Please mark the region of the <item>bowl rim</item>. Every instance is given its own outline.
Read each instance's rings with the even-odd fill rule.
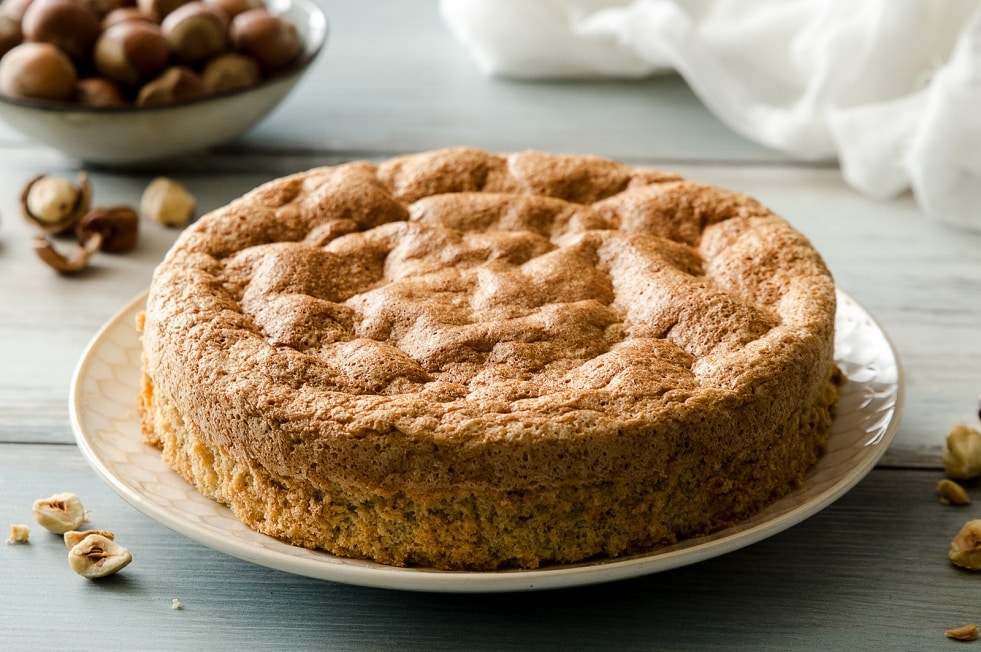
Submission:
[[[219,92],[186,101],[141,107],[131,105],[111,107],[96,107],[67,102],[28,98],[13,97],[0,94],[0,104],[23,109],[57,113],[102,114],[109,116],[163,112],[191,107],[250,93],[274,85],[303,73],[311,66],[325,47],[330,30],[327,18],[322,8],[311,0],[266,0],[266,8],[276,15],[282,15],[295,6],[307,17],[303,50],[296,60],[257,83],[244,87]]]

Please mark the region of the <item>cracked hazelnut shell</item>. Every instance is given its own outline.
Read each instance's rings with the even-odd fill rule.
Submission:
[[[28,182],[21,195],[21,207],[23,216],[31,223],[39,227],[46,233],[57,235],[70,231],[81,216],[88,210],[91,200],[91,188],[87,174],[79,172],[76,186],[66,180],[41,174]]]
[[[82,216],[76,227],[76,232],[80,242],[86,242],[92,234],[99,234],[102,238],[98,249],[107,253],[120,253],[130,250],[135,247],[139,239],[139,216],[135,209],[125,206],[117,206],[106,208],[98,208],[91,210]]]

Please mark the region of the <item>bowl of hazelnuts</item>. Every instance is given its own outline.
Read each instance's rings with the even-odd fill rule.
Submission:
[[[310,0],[4,0],[0,6],[0,118],[20,132],[85,162],[111,166],[126,166],[190,154],[236,138],[261,120],[286,97],[322,50],[328,34],[325,14]]]

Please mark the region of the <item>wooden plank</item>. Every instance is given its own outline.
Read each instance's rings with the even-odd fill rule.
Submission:
[[[211,649],[404,649],[408,650],[593,649],[678,649],[775,650],[798,649],[940,649],[946,628],[981,619],[976,600],[981,576],[952,567],[945,556],[949,540],[978,509],[943,507],[932,491],[939,472],[878,469],[844,498],[804,523],[760,543],[699,564],[644,578],[596,586],[529,594],[479,595],[422,594],[362,588],[304,578],[252,565],[195,544],[138,514],[101,483],[72,446],[0,445],[0,525],[29,520],[32,500],[65,490],[77,492],[91,511],[91,526],[111,529],[134,556],[133,564],[113,579],[93,584],[69,571],[62,541],[35,526],[29,546],[0,546],[0,624],[6,648]],[[172,610],[172,598],[180,598],[184,609]]]

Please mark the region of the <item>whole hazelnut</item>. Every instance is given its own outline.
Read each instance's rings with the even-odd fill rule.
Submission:
[[[254,60],[247,56],[233,53],[226,53],[211,60],[204,66],[201,76],[210,93],[217,93],[247,87],[258,83],[261,79],[261,73],[257,64]]]
[[[100,74],[124,86],[137,87],[146,80],[158,74],[166,68],[170,54],[169,46],[159,26],[141,21],[126,21],[112,25],[103,32],[95,44],[94,59],[95,65]]]
[[[129,106],[122,92],[113,82],[101,77],[88,77],[78,81],[76,85],[73,100],[82,106],[97,107],[103,108]]]
[[[94,14],[101,19],[113,11],[124,6],[128,6],[132,4],[129,0],[78,0],[84,5],[88,7]]]
[[[33,0],[24,13],[21,25],[24,39],[28,41],[51,43],[77,61],[87,58],[100,30],[99,19],[95,13],[86,6],[71,0]]]
[[[263,9],[253,9],[237,15],[233,20],[230,31],[234,47],[239,52],[255,59],[263,71],[268,73],[280,69],[293,61],[300,54],[303,44],[298,31],[292,23]]]
[[[159,24],[159,18],[154,14],[146,12],[136,7],[131,7],[128,6],[115,9],[106,14],[103,18],[101,24],[103,30],[107,29],[114,24],[131,20],[139,20],[154,24]]]
[[[6,14],[0,13],[0,57],[23,41],[23,37],[19,21],[12,16]]]
[[[100,250],[109,253],[120,253],[130,250],[137,244],[139,237],[139,216],[135,209],[125,206],[92,209],[83,216],[76,226],[76,233],[80,241],[85,241],[93,234],[98,234],[102,236]]]
[[[200,64],[225,51],[228,47],[228,30],[229,18],[219,9],[213,8],[199,1],[195,1],[183,5],[166,16],[161,24],[161,28],[175,56],[185,64],[193,66]]]
[[[0,93],[8,96],[63,101],[70,99],[74,91],[77,75],[74,65],[64,53],[52,44],[46,43],[25,42],[11,49],[0,61]]]
[[[207,4],[223,11],[231,19],[239,14],[252,9],[266,8],[263,0],[202,0]]]
[[[161,20],[170,13],[191,0],[136,0],[136,6],[145,12],[159,16]]]
[[[172,66],[164,71],[161,75],[145,84],[140,90],[136,100],[136,106],[153,106],[197,99],[207,94],[207,89],[199,75],[187,67],[181,66]]]

